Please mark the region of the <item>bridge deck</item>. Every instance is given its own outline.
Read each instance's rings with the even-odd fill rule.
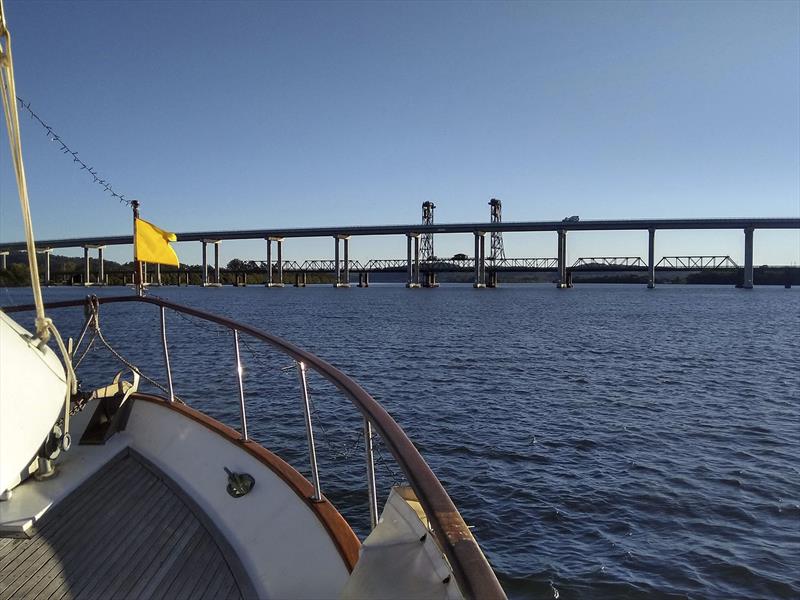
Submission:
[[[72,493],[43,518],[34,536],[29,539],[0,539],[0,599],[41,597],[46,598],[244,598],[252,589],[240,574],[244,572],[235,555],[221,549],[219,536],[204,525],[205,518],[166,478],[129,451],[124,451],[97,474]]]
[[[428,225],[415,224],[397,225],[349,226],[310,228],[264,229],[191,232],[177,232],[177,240],[183,242],[198,241],[285,238],[328,237],[345,235],[352,236],[372,236],[416,234],[470,233],[479,232],[489,233],[494,231],[509,232],[585,231],[654,230],[742,229],[746,228],[769,229],[800,229],[800,218],[743,218],[590,220],[574,222],[552,221],[438,224]],[[132,235],[100,236],[66,239],[37,240],[38,248],[74,248],[87,246],[132,244]],[[0,252],[26,249],[25,241],[13,242],[0,242]]]

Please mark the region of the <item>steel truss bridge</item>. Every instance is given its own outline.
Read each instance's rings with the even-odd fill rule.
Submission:
[[[730,256],[665,256],[655,266],[656,270],[671,271],[690,271],[720,269],[738,269],[739,267]],[[568,269],[574,271],[646,271],[649,267],[642,257],[580,257]],[[559,260],[555,257],[531,257],[529,258],[507,258],[495,260],[486,259],[486,270],[500,272],[557,272]],[[348,259],[346,267],[343,261],[339,261],[339,268],[362,273],[402,273],[407,271],[408,266],[407,259],[375,259],[364,262]],[[443,259],[432,261],[420,261],[419,268],[421,272],[472,272],[475,267],[475,258]],[[331,273],[337,270],[336,260],[314,259],[301,262],[290,260],[282,261],[282,272]],[[250,263],[251,267],[236,272],[267,272],[268,266],[267,261],[255,261]],[[271,270],[278,271],[279,265],[273,261]]]
[[[246,275],[266,274],[268,278],[275,273],[279,274],[277,282],[283,286],[283,274],[337,274],[336,260],[314,259],[303,261],[288,260],[272,263],[272,269],[268,269],[267,261],[248,261],[236,269],[220,268],[218,272],[234,274],[237,280],[246,281]],[[712,256],[665,256],[655,266],[655,270],[663,272],[726,270],[741,269],[730,256]],[[580,257],[567,270],[570,275],[576,272],[648,272],[648,264],[640,257]],[[486,273],[559,273],[558,259],[554,257],[532,257],[528,258],[506,258],[486,261]],[[407,259],[375,259],[364,262],[355,260],[339,261],[339,271],[359,274],[361,283],[369,282],[362,278],[365,274],[407,272],[408,264]],[[475,258],[420,261],[419,269],[421,273],[473,272],[475,268]],[[201,267],[190,268],[182,267],[176,271],[172,269],[165,271],[164,276],[174,279],[176,272],[181,279],[191,273],[203,272]],[[91,281],[88,277],[84,279],[78,273],[58,271],[52,274],[58,279],[78,280],[82,282]],[[132,271],[104,270],[105,275],[122,275],[124,281],[133,281]],[[150,274],[149,281],[161,281],[161,268]],[[98,278],[95,282],[99,283],[104,279]]]
[[[707,270],[738,269],[739,265],[728,255],[709,255],[705,256],[663,256],[655,265],[655,269],[663,271],[698,271]],[[642,257],[583,257],[576,260],[568,270],[575,271],[648,271],[648,263]]]
[[[557,267],[557,258],[508,258],[494,261],[486,259],[487,270],[510,272],[522,272],[555,271]],[[363,262],[349,259],[347,265],[349,271],[353,272],[388,273],[399,273],[406,272],[408,264],[407,259],[376,259]],[[475,259],[470,257],[465,259],[444,259],[433,261],[420,261],[419,268],[421,272],[472,272],[475,267]],[[328,273],[336,271],[336,260],[317,259],[302,262],[296,261],[282,261],[282,268],[284,272]],[[256,261],[259,270],[265,272],[267,268],[267,261]],[[340,268],[345,269],[344,262],[340,260]],[[279,267],[273,262],[273,271]]]

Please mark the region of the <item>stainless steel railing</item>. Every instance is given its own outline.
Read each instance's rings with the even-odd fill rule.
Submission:
[[[309,368],[335,385],[362,414],[364,426],[366,474],[371,528],[375,527],[378,520],[378,510],[375,473],[373,431],[378,434],[405,475],[425,511],[431,531],[450,564],[460,589],[466,598],[506,598],[503,590],[466,524],[445,490],[405,433],[383,407],[352,379],[322,359],[278,337],[253,327],[211,313],[158,298],[134,296],[114,296],[48,303],[44,306],[47,310],[82,306],[87,303],[106,304],[136,302],[154,305],[160,308],[162,348],[168,382],[169,402],[175,402],[166,325],[166,309],[208,321],[224,327],[233,332],[242,438],[248,441],[247,417],[239,341],[240,334],[244,333],[261,341],[294,359],[299,378],[311,467],[313,490],[312,500],[322,500],[322,495],[317,465],[306,373]],[[31,304],[1,308],[8,313],[33,310]]]

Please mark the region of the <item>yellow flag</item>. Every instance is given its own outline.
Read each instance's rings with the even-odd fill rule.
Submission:
[[[146,221],[136,218],[135,223],[135,233],[134,256],[135,260],[150,263],[156,263],[176,266],[180,265],[177,255],[168,242],[178,240],[175,234],[161,229]]]

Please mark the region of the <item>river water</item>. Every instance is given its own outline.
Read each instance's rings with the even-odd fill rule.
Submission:
[[[800,295],[799,289],[666,286],[650,291],[640,286],[586,285],[563,291],[548,285],[519,285],[483,291],[457,284],[421,291],[386,284],[363,289],[305,288],[160,288],[153,294],[222,314],[275,333],[321,356],[357,379],[401,424],[450,493],[512,598],[624,598],[628,597],[755,598],[800,597]],[[243,354],[251,434],[307,474],[307,459],[296,376],[289,361],[245,339]],[[239,426],[230,333],[170,315],[169,332],[177,393],[191,404],[232,425]],[[330,385],[311,375],[323,490],[363,535],[368,518],[359,417]],[[101,308],[106,339],[150,373],[163,380],[157,313],[153,308],[120,305]],[[99,347],[81,364],[85,388],[105,383],[110,355]],[[377,471],[382,489],[402,478],[384,450]],[[59,311],[53,314],[69,335],[76,335],[83,315]],[[49,300],[82,296],[83,288],[48,288]],[[3,289],[2,305],[26,300],[28,292]],[[92,290],[101,295],[131,293],[118,289]]]

